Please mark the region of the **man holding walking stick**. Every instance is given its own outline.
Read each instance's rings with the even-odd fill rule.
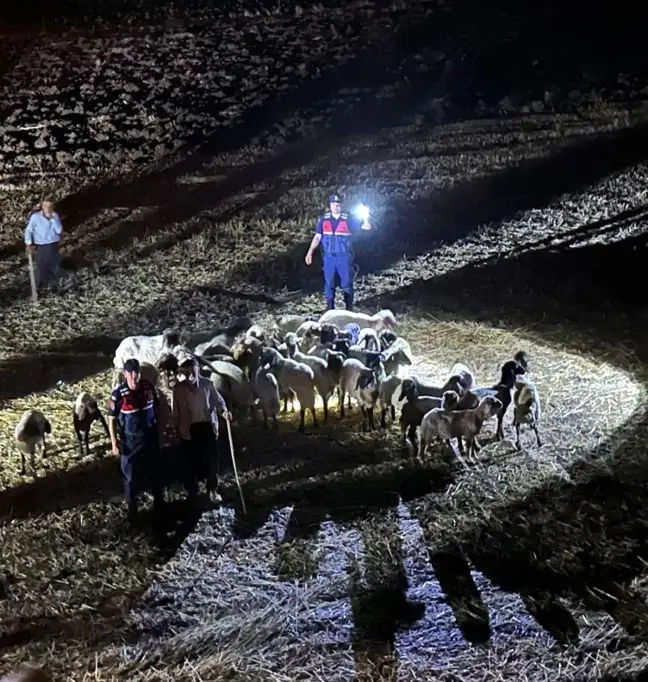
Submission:
[[[58,283],[60,272],[60,264],[59,245],[63,228],[59,216],[53,209],[53,203],[49,200],[44,200],[41,204],[40,210],[33,212],[30,216],[25,230],[24,239],[27,251],[33,258],[35,265],[33,269],[34,282],[36,289],[43,284],[50,283],[54,284]]]
[[[218,440],[218,411],[228,423],[232,417],[223,398],[216,388],[212,381],[200,375],[197,363],[193,358],[181,353],[178,358],[179,370],[182,379],[175,384],[172,395],[172,409],[174,422],[184,450],[186,471],[185,484],[189,498],[192,503],[197,499],[199,481],[204,480],[212,503],[218,504],[223,500],[217,490],[218,482],[219,447]]]

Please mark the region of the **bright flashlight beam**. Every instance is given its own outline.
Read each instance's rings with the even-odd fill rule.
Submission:
[[[354,210],[355,215],[359,218],[364,221],[368,219],[370,212],[369,207],[363,204],[359,204]]]

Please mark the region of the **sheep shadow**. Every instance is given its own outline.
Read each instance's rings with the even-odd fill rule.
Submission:
[[[630,581],[645,570],[645,560],[648,555],[648,509],[643,491],[648,474],[648,464],[643,457],[642,436],[648,426],[648,414],[644,411],[593,451],[584,453],[566,469],[570,481],[550,480],[521,499],[504,506],[463,537],[455,538],[457,550],[482,574],[505,591],[519,593],[531,614],[557,641],[566,644],[578,641],[578,627],[572,614],[559,602],[563,597],[596,611],[605,611],[633,637],[648,638],[648,607]],[[545,338],[558,347],[600,358],[625,364],[624,347],[645,363],[646,356],[643,293],[631,285],[626,275],[642,267],[648,236],[643,234],[605,245],[592,244],[574,248],[557,248],[533,251],[478,265],[468,265],[447,274],[412,284],[379,301],[395,310],[410,308],[413,314],[433,313],[436,317],[468,319],[489,326],[492,319],[505,317],[510,328],[531,339]],[[424,509],[418,509],[421,525],[426,526]],[[577,333],[572,339],[566,324]]]

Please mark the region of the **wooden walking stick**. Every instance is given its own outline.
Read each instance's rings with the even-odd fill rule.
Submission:
[[[35,304],[38,302],[38,297],[36,284],[33,258],[31,248],[28,248],[27,251],[29,272],[30,278],[31,291],[31,295],[32,303]]]
[[[230,449],[232,463],[236,481],[240,496],[243,510],[244,514],[247,514],[246,506],[238,474],[236,465],[232,433],[231,425],[230,421],[226,419],[226,424]]]

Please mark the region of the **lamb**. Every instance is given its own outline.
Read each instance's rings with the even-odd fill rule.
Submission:
[[[452,390],[445,391],[441,397],[423,396],[419,395],[416,383],[403,380],[398,401],[406,401],[402,406],[400,419],[401,437],[404,446],[408,437],[416,452],[416,435],[417,429],[420,425],[425,414],[433,409],[441,408],[448,410],[458,403],[459,398],[457,393]]]
[[[512,398],[511,394],[517,377],[525,374],[525,370],[515,359],[502,364],[501,371],[500,381],[492,387],[474,387],[465,392],[461,397],[457,410],[475,409],[482,398],[486,396],[490,396],[497,397],[501,405],[501,409],[497,414],[497,425],[496,436],[499,440],[503,440],[503,422],[505,414],[511,402]]]
[[[520,429],[522,424],[528,424],[533,430],[536,436],[538,448],[542,445],[539,435],[538,429],[538,425],[541,415],[541,405],[539,393],[536,387],[527,376],[520,376],[516,377],[514,399],[514,413],[513,422],[516,433],[516,448],[521,451],[520,434]]]
[[[463,363],[455,363],[450,372],[448,379],[446,380],[446,384],[450,384],[454,380],[464,391],[472,389],[475,385],[474,375],[470,369]]]
[[[409,391],[412,384],[415,385],[417,394],[433,397],[441,399],[444,393],[449,390],[453,390],[461,396],[466,392],[461,383],[460,377],[451,375],[446,381],[444,385],[440,387],[430,384],[425,383],[416,377],[411,377],[403,380],[403,393],[405,395]]]
[[[384,362],[385,370],[387,374],[395,373],[403,378],[406,372],[405,369],[413,364],[413,357],[409,343],[404,339],[399,337],[392,342],[388,349],[382,351],[384,356]]]
[[[375,427],[374,418],[374,407],[378,401],[380,384],[385,377],[384,368],[380,359],[380,354],[368,352],[368,366],[356,359],[348,358],[343,364],[339,382],[340,396],[340,418],[345,416],[344,399],[346,395],[355,399],[360,405],[363,417],[363,429],[367,429],[367,424],[373,431]]]
[[[272,373],[259,366],[254,375],[254,386],[255,392],[259,400],[259,404],[263,412],[264,418],[264,428],[267,428],[269,414],[272,418],[276,429],[278,427],[277,416],[280,410],[280,398],[279,387],[277,379]]]
[[[402,407],[402,403],[399,399],[400,395],[400,390],[403,380],[395,373],[389,373],[381,382],[379,388],[378,404],[381,411],[381,428],[386,428],[386,417],[388,409],[391,414],[391,419],[395,421],[396,415],[396,408]]]
[[[213,333],[209,339],[195,346],[194,350],[195,354],[204,357],[216,354],[228,354],[237,337],[244,333],[254,325],[253,321],[249,317],[246,316],[237,318],[229,327],[220,329]],[[186,345],[192,346],[191,342]]]
[[[44,459],[47,455],[46,448],[46,434],[51,434],[52,430],[51,425],[43,413],[37,410],[27,410],[23,414],[15,429],[14,435],[18,449],[21,455],[21,476],[26,474],[25,454],[29,454],[32,470],[35,470],[35,455],[38,444],[41,444],[42,448],[41,454]]]
[[[338,385],[339,378],[341,371],[343,362],[338,354],[331,353],[326,360],[313,355],[305,354],[299,351],[299,346],[297,336],[293,333],[288,333],[285,338],[289,357],[297,362],[302,363],[308,366],[313,370],[315,387],[322,399],[324,415],[324,420],[328,421],[328,401],[331,395]]]
[[[320,325],[327,324],[335,324],[338,328],[342,329],[348,324],[357,324],[361,328],[372,328],[378,332],[385,328],[391,328],[397,326],[397,322],[393,314],[390,310],[381,310],[373,315],[352,311],[335,309],[329,310],[320,317],[319,321]]]
[[[96,399],[90,394],[86,392],[82,392],[77,396],[73,410],[73,423],[78,442],[80,456],[84,457],[84,442],[85,444],[85,454],[90,454],[89,437],[91,427],[93,422],[99,421],[103,427],[108,438],[110,438],[110,433],[105,419],[98,406]]]
[[[261,360],[261,366],[265,369],[271,371],[277,379],[281,390],[290,390],[295,393],[300,405],[300,424],[298,428],[299,433],[305,431],[305,415],[306,409],[310,410],[314,426],[316,429],[319,425],[315,411],[315,396],[314,371],[307,365],[282,356],[280,352],[272,348],[265,348]]]
[[[160,335],[152,336],[141,335],[127,337],[121,341],[115,352],[113,363],[115,370],[115,387],[118,383],[120,374],[126,360],[133,358],[137,359],[140,363],[145,362],[155,365],[163,354],[171,352],[174,347],[180,344],[180,332],[174,329],[165,329]]]
[[[453,438],[458,438],[459,459],[466,468],[466,464],[461,455],[465,455],[462,438],[466,440],[469,459],[475,456],[480,447],[476,439],[485,420],[502,410],[502,402],[496,397],[489,394],[481,398],[476,408],[463,410],[448,410],[441,407],[430,410],[423,418],[420,430],[420,441],[418,455],[419,459],[422,459],[431,443],[438,438],[448,442]]]

